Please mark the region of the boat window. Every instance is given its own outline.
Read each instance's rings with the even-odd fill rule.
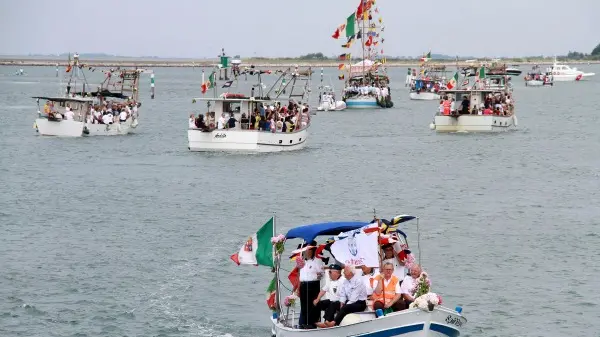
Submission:
[[[223,112],[235,112],[239,113],[241,110],[241,103],[239,102],[223,102]]]

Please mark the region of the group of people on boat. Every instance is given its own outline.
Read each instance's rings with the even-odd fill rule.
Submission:
[[[437,93],[441,90],[446,89],[442,79],[438,79],[426,77],[427,78],[413,80],[410,84],[410,90],[417,93],[424,92],[430,92]]]
[[[462,100],[458,109],[457,110],[455,98],[446,95],[440,100],[439,111],[439,115],[449,115],[456,116],[465,114],[478,115],[512,116],[514,113],[514,100],[510,94],[502,93],[501,92],[495,93],[490,92],[485,97],[484,101],[478,105],[472,106],[470,98],[468,95],[464,95]]]
[[[422,274],[421,266],[414,263],[414,258],[409,250],[403,249],[397,253],[392,244],[381,245],[382,253],[381,264],[379,268],[345,265],[337,261],[326,267],[322,259],[315,257],[316,241],[312,241],[309,245],[304,244],[298,248],[307,248],[300,259],[299,284],[296,294],[300,299],[301,309],[299,321],[299,328],[304,329],[325,328],[340,325],[345,316],[351,313],[362,312],[366,310],[381,310],[387,312],[406,310],[415,299],[417,280]],[[320,285],[327,271],[328,275],[325,279],[324,285]]]
[[[256,130],[270,132],[290,132],[299,131],[307,127],[310,122],[309,106],[300,103],[290,102],[288,106],[283,106],[278,102],[273,105],[267,106],[260,103],[251,114],[242,113],[239,120],[235,118],[236,112],[232,111],[228,112],[223,112],[219,118],[215,121],[215,111],[208,112],[204,115],[200,114],[196,117],[191,113],[189,120],[189,129],[200,129],[207,132],[215,130],[234,129],[239,125],[239,128],[243,130]]]
[[[372,96],[378,99],[386,98],[390,96],[390,90],[388,84],[384,81],[373,81],[369,82],[365,80],[360,81],[357,80],[349,82],[349,86],[345,88],[344,92],[346,97],[363,96]]]
[[[539,73],[528,73],[524,78],[525,82],[534,80],[537,81],[542,81],[544,85],[545,84],[551,84],[553,81],[552,75],[543,74]]]
[[[45,113],[41,114],[50,120],[58,121],[63,120],[72,120],[82,122],[84,121],[89,124],[111,124],[119,122],[125,122],[129,117],[137,118],[138,108],[138,104],[133,101],[121,102],[113,102],[101,101],[101,104],[89,106],[82,117],[81,111],[76,114],[75,113],[70,103],[65,103],[65,108],[63,114],[56,109],[54,102],[47,100],[43,109]]]

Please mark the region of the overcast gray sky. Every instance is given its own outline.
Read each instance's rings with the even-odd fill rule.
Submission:
[[[223,46],[229,55],[239,54],[243,57],[260,56],[296,56],[313,52],[322,52],[329,55],[342,53],[341,43],[331,38],[333,32],[359,4],[359,0],[173,0],[166,1],[145,0],[0,0],[0,54],[57,53],[67,52],[116,54],[134,56],[187,57],[199,58],[216,56]],[[385,55],[400,56],[416,56],[431,49],[433,53],[452,55],[471,55],[481,57],[566,54],[570,49],[589,53],[600,41],[600,0],[452,0],[377,0],[386,27],[384,49]]]

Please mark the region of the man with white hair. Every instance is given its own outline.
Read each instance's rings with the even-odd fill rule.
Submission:
[[[418,278],[421,276],[422,271],[421,267],[417,264],[413,264],[410,269],[410,274],[405,277],[401,284],[400,290],[406,306],[407,308],[415,299],[414,297]]]
[[[366,308],[367,293],[365,284],[360,277],[355,277],[355,270],[353,266],[345,266],[344,271],[344,276],[346,279],[341,288],[338,295],[341,307],[340,310],[336,316],[334,322],[325,322],[326,327],[332,327],[340,324],[344,317],[348,314],[356,312],[363,312]]]

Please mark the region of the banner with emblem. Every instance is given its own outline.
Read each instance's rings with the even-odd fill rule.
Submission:
[[[379,258],[378,253],[379,249],[378,242],[378,238],[379,228],[377,222],[359,229],[343,233],[339,235],[335,238],[335,242],[331,245],[331,253],[337,261],[350,266],[357,266],[364,265],[368,267],[379,267]]]
[[[240,249],[238,253],[233,254],[230,258],[237,264],[262,265],[272,267],[273,265],[273,245],[270,240],[273,236],[273,218],[272,218],[262,226],[257,233],[249,237]]]

